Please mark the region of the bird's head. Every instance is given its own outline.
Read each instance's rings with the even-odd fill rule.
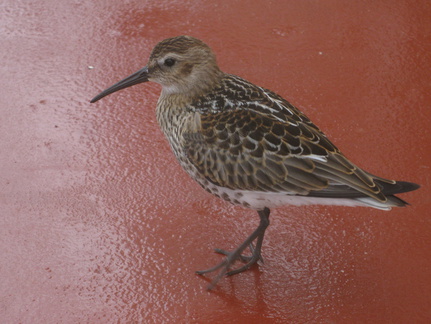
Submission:
[[[92,99],[92,103],[116,91],[147,81],[152,81],[162,85],[162,95],[166,95],[179,94],[187,96],[192,96],[210,89],[216,85],[222,74],[217,65],[214,53],[206,44],[195,38],[188,36],[179,36],[163,40],[157,44],[151,53],[148,64],[143,68],[108,88]]]

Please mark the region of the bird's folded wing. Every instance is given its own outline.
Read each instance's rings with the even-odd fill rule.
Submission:
[[[183,146],[186,157],[206,179],[215,185],[240,190],[279,192],[285,192],[289,194],[308,195],[327,197],[352,197],[371,196],[379,200],[386,199],[370,175],[349,162],[327,138],[313,125],[290,118],[283,121],[249,109],[230,109],[213,113],[195,113],[195,118],[191,119],[188,131],[183,134]]]

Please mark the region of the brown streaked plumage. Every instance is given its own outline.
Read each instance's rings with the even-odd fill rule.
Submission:
[[[202,274],[221,269],[208,288],[212,289],[222,276],[234,274],[245,270],[261,259],[261,248],[265,231],[269,223],[270,208],[289,204],[298,205],[315,204],[357,206],[365,206],[387,210],[393,207],[406,206],[406,202],[393,195],[420,188],[417,184],[380,178],[361,169],[348,160],[304,114],[280,96],[266,89],[257,86],[239,77],[224,73],[218,68],[214,54],[208,46],[198,39],[186,35],[163,40],[153,49],[147,66],[99,94],[91,102],[96,101],[111,93],[142,82],[153,81],[162,85],[162,91],[156,109],[157,119],[175,155],[184,169],[207,191],[232,203],[257,210],[260,218],[260,226],[233,252],[215,250],[227,256],[222,262],[214,267],[197,273]],[[246,264],[236,269],[230,270],[234,263],[239,260]],[[242,256],[243,251],[249,247],[251,251],[251,257]]]

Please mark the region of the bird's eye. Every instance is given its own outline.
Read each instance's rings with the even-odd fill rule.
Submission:
[[[171,58],[167,58],[166,60],[165,58],[164,65],[170,67],[174,65],[176,61],[174,60],[176,59]]]

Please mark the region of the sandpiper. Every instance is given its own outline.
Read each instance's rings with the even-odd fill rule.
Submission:
[[[226,256],[219,264],[207,270],[197,271],[198,275],[220,270],[208,288],[212,289],[223,276],[235,274],[248,269],[261,259],[261,249],[265,231],[269,223],[270,208],[286,205],[306,205],[313,204],[373,207],[384,210],[407,205],[397,194],[418,189],[419,185],[408,182],[389,180],[371,174],[359,168],[345,157],[318,128],[299,110],[280,96],[271,91],[255,85],[237,76],[222,72],[217,65],[215,56],[210,47],[198,39],[188,36],[178,36],[161,41],[155,46],[145,67],[105,90],[91,100],[92,103],[114,92],[143,82],[152,81],[160,84],[162,89],[156,110],[157,119],[177,159],[186,172],[206,190],[214,195],[232,203],[256,210],[260,218],[260,225],[240,246],[231,252],[215,249]],[[249,257],[242,254],[248,247],[252,253]],[[242,261],[243,265],[233,269],[235,261]]]

